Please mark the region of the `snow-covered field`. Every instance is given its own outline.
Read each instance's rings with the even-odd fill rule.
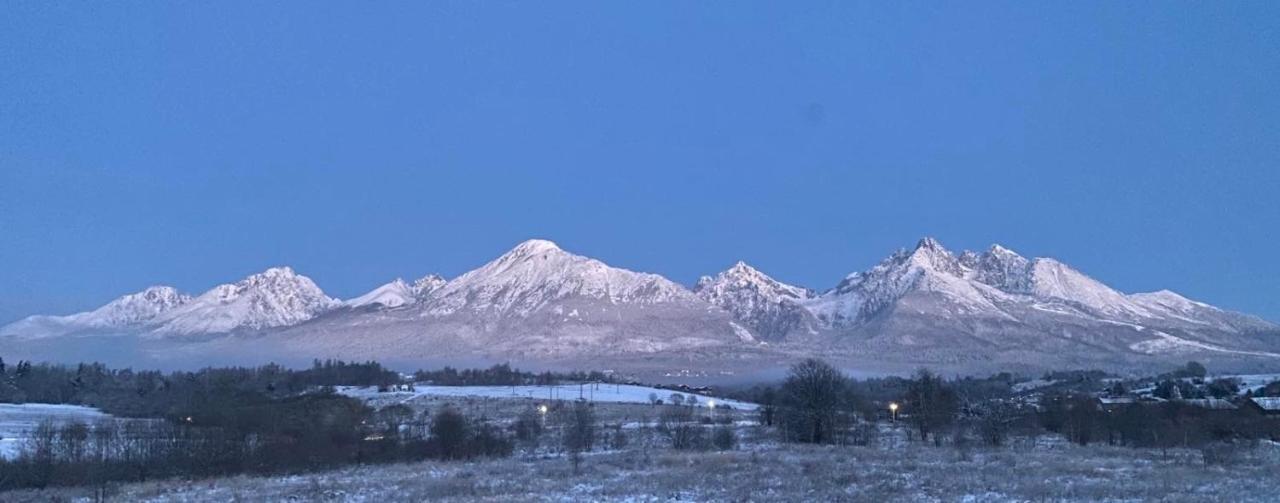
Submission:
[[[9,459],[15,456],[25,441],[28,433],[44,420],[52,420],[56,423],[64,423],[74,421],[91,423],[113,417],[94,408],[71,405],[39,404],[27,403],[29,404],[0,404],[0,458]]]
[[[550,400],[576,400],[580,398],[595,402],[649,404],[651,393],[666,402],[674,392],[686,397],[696,396],[699,404],[703,406],[713,403],[717,406],[725,405],[737,410],[747,411],[756,410],[757,404],[721,398],[643,386],[586,383],[582,385],[570,384],[551,386],[441,386],[417,385],[413,392],[378,392],[376,387],[338,387],[339,393],[356,398],[383,401],[394,399],[406,402],[422,396]]]
[[[1241,375],[1231,375],[1217,376],[1223,378],[1235,378],[1241,380],[1241,393],[1247,390],[1256,392],[1267,385],[1273,382],[1280,381],[1280,374],[1245,374]]]
[[[260,478],[243,476],[197,481],[171,480],[122,485],[111,500],[147,502],[258,501],[375,502],[426,501],[629,501],[931,501],[948,502],[1095,501],[1270,502],[1280,493],[1280,479],[1274,476],[1280,465],[1280,447],[1266,444],[1241,452],[1238,461],[1228,466],[1205,466],[1198,451],[1174,449],[1167,452],[1102,446],[1019,446],[965,449],[910,444],[900,447],[863,447],[776,445],[724,452],[685,452],[636,449],[591,453],[576,474],[566,458],[516,458],[470,462],[432,462],[350,467],[323,473]],[[61,489],[43,492],[30,491],[5,494],[14,501],[87,500],[89,489]]]

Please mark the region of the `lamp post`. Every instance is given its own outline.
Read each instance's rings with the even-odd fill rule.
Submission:
[[[715,410],[715,401],[711,399],[707,400],[707,405],[709,409],[711,418],[714,420]]]
[[[889,405],[889,409],[891,413],[892,422],[896,423],[897,412],[899,408],[899,404],[895,402],[891,402]]]
[[[548,406],[545,404],[541,404],[538,408],[540,415],[541,419],[542,427],[545,428],[546,418],[548,411]]]

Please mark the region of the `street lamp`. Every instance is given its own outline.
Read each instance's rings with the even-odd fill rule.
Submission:
[[[891,413],[892,421],[896,423],[896,415],[900,405],[895,402],[891,402],[889,405],[889,409]]]
[[[538,408],[540,415],[541,419],[542,427],[545,427],[547,412],[548,414],[548,406],[545,404],[540,404]]]

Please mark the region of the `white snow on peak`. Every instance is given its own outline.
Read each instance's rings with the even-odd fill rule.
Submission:
[[[519,244],[509,252],[509,254],[524,255],[528,255],[554,251],[562,251],[560,247],[555,243],[549,240],[541,239],[529,239]]]
[[[497,313],[504,315],[527,316],[554,301],[575,297],[602,299],[614,303],[650,304],[697,299],[688,290],[656,274],[640,273],[609,266],[597,260],[569,253],[549,241],[530,239],[498,258],[447,283],[431,295],[429,314],[443,315],[462,310]]]
[[[805,317],[800,303],[814,296],[810,290],[780,282],[739,260],[735,265],[713,277],[703,275],[693,290],[698,297],[729,312],[734,318],[744,323],[768,339],[781,339],[789,332],[804,325]],[[741,336],[742,327],[735,324],[735,331]]]
[[[745,291],[751,293],[753,300],[775,303],[789,299],[795,301],[803,300],[812,296],[812,292],[804,288],[780,282],[739,260],[733,266],[713,277],[707,276],[700,278],[693,291],[699,296],[715,304],[719,304],[719,300],[733,296]]]
[[[257,329],[291,325],[306,321],[324,312],[341,305],[340,301],[330,298],[308,277],[298,274],[288,267],[274,267],[263,272],[252,275],[236,283],[219,285],[180,307],[167,312],[156,318],[157,327],[154,332],[176,334],[224,333],[242,329]]]
[[[1126,317],[1139,317],[1152,316],[1151,312],[1119,292],[1094,279],[1087,276],[1056,260],[1048,258],[1037,258],[1032,262],[1031,275],[1031,294],[1040,297],[1047,297],[1059,299],[1082,305],[1093,310],[1110,315],[1120,315]]]
[[[191,301],[193,297],[179,292],[174,288],[167,286],[153,286],[136,293],[123,296],[93,311],[71,316],[92,325],[101,326],[122,326],[145,322],[160,314],[181,306]]]
[[[53,316],[39,315],[29,317],[4,327],[0,329],[0,335],[13,335],[27,337],[36,337],[61,334],[84,330],[104,330],[128,328],[147,323],[159,315],[179,307],[191,301],[192,297],[181,293],[169,286],[153,286],[138,292],[120,297],[92,311],[63,316]]]
[[[344,305],[353,308],[369,306],[378,306],[384,308],[395,308],[415,304],[426,298],[446,283],[444,279],[437,275],[431,274],[417,280],[411,285],[402,279],[398,278],[371,291],[358,297],[345,301]]]
[[[972,274],[965,264],[933,238],[922,238],[913,251],[900,250],[869,270],[851,274],[833,289],[805,303],[806,307],[818,318],[833,326],[851,325],[864,321],[880,312],[911,292],[925,292],[936,294],[969,313],[985,313],[997,317],[1008,317],[990,299],[993,289],[980,287],[978,283],[966,278]]]
[[[446,284],[447,280],[440,276],[435,274],[430,274],[415,281],[411,287],[411,291],[414,297],[420,300],[425,298]]]
[[[368,306],[379,306],[387,308],[395,308],[414,303],[416,299],[411,286],[402,279],[398,278],[361,296],[345,301],[344,304],[349,307],[356,308]]]
[[[1137,293],[1128,296],[1130,299],[1143,304],[1160,306],[1164,308],[1176,311],[1190,311],[1201,308],[1218,310],[1218,308],[1202,302],[1192,300],[1185,297],[1170,290],[1165,289],[1160,291]]]

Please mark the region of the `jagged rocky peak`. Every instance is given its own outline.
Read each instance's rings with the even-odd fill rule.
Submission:
[[[1013,251],[998,244],[993,244],[985,253],[981,254],[973,264],[969,266],[973,273],[974,279],[980,282],[1011,293],[1030,293],[1033,287],[1032,262]]]
[[[962,274],[963,268],[958,257],[951,253],[937,240],[931,237],[925,237],[919,240],[915,248],[907,256],[908,261],[913,265],[939,272],[944,272],[950,274]]]
[[[780,282],[747,264],[743,261],[739,261],[728,269],[714,276],[702,276],[693,290],[704,298],[714,298],[724,295],[727,291],[747,289],[765,296],[773,300],[791,299],[796,300],[802,300],[812,296],[812,290]]]
[[[24,337],[42,337],[84,331],[127,329],[135,329],[149,323],[158,316],[189,303],[193,298],[167,286],[152,286],[139,292],[122,296],[92,311],[62,316],[37,315],[28,317],[0,328],[0,335],[12,335]]]
[[[415,297],[421,299],[432,293],[442,287],[447,283],[447,279],[435,274],[430,274],[415,281],[411,287],[411,291]]]
[[[87,314],[95,318],[94,322],[102,326],[135,324],[149,320],[157,315],[183,305],[191,301],[192,297],[182,293],[170,286],[153,286],[136,293],[123,296]]]
[[[780,282],[739,260],[731,267],[713,277],[704,275],[694,288],[695,294],[706,301],[727,311],[738,321],[744,324],[766,341],[781,340],[791,331],[805,326],[811,316],[799,303],[814,296],[810,290]]]
[[[291,267],[273,267],[263,272],[251,275],[236,283],[219,285],[182,306],[157,317],[157,332],[185,334],[204,333],[222,333],[242,329],[253,329],[291,325],[308,320],[343,303],[329,297],[308,277],[298,274]]]

